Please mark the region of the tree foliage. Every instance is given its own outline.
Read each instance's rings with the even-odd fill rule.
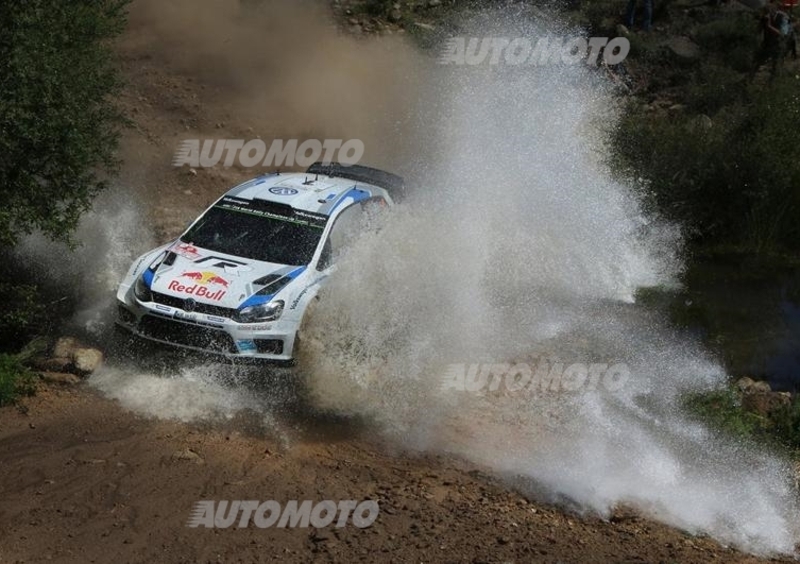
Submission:
[[[114,154],[123,117],[113,100],[121,84],[115,68],[110,41],[125,28],[127,0],[26,0],[0,3],[0,246],[11,248],[22,235],[38,230],[55,240],[67,241],[80,216],[91,204],[93,198],[105,188],[108,176],[117,166]]]

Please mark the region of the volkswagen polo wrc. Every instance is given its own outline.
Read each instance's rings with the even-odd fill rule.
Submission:
[[[368,167],[316,163],[304,173],[274,173],[255,178],[228,191],[195,220],[179,238],[142,255],[133,264],[117,290],[118,325],[137,336],[168,345],[239,358],[291,363],[296,348],[298,331],[309,303],[314,299],[343,249],[371,224],[376,212],[393,204],[402,193],[404,180],[396,175]]]

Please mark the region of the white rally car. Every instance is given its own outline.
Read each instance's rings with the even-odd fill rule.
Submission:
[[[371,167],[316,163],[304,173],[275,173],[261,176],[233,188],[208,208],[178,239],[144,254],[135,261],[117,290],[118,325],[136,335],[160,343],[237,358],[291,363],[303,315],[332,269],[335,258],[369,223],[375,212],[392,204],[403,192],[403,178]]]

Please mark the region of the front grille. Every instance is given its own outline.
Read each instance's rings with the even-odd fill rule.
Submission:
[[[221,330],[195,325],[190,325],[168,319],[145,315],[140,322],[139,329],[146,336],[178,345],[191,346],[216,352],[237,353],[238,351],[232,338],[228,334]]]
[[[211,315],[228,318],[232,318],[237,310],[236,309],[217,306],[197,302],[193,310],[196,313]],[[153,302],[184,310],[185,299],[156,292],[152,292]]]

